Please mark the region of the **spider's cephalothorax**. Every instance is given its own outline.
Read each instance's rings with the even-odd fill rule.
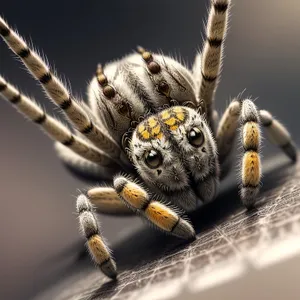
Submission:
[[[134,131],[130,145],[130,151],[131,159],[138,173],[147,186],[154,192],[159,194],[171,201],[178,206],[186,210],[195,209],[197,202],[207,201],[212,199],[215,195],[218,179],[218,167],[216,145],[210,129],[206,122],[205,118],[193,109],[181,106],[174,106],[148,118],[137,126],[136,130]],[[203,189],[203,183],[210,182],[211,189]]]
[[[14,31],[0,17],[0,34],[9,47],[22,61],[35,78],[39,81],[51,100],[61,108],[75,130],[71,131],[59,121],[50,116],[32,100],[19,92],[16,88],[0,76],[0,93],[28,118],[41,126],[48,135],[56,141],[56,149],[60,158],[74,172],[98,181],[105,180],[108,185],[91,189],[77,198],[77,211],[79,215],[80,226],[87,240],[88,247],[93,258],[107,276],[115,278],[117,274],[115,263],[101,236],[95,212],[111,214],[139,214],[160,230],[187,239],[195,237],[195,231],[183,213],[193,210],[199,204],[213,200],[217,192],[219,180],[227,174],[231,166],[231,154],[237,129],[241,128],[240,142],[243,147],[243,154],[240,166],[240,191],[242,203],[251,208],[255,203],[261,179],[260,148],[260,124],[265,128],[271,141],[280,147],[294,162],[297,158],[296,149],[288,132],[280,122],[274,119],[269,112],[257,109],[252,100],[233,99],[220,120],[214,106],[214,97],[220,73],[223,44],[225,38],[230,0],[212,0],[207,23],[206,36],[202,52],[197,54],[192,71],[170,57],[152,53],[138,46],[138,53],[127,56],[121,60],[108,64],[103,68],[99,65],[96,73],[88,88],[88,104],[78,101],[52,71],[42,58]]]

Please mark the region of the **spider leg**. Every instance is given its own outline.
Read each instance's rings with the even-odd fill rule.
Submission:
[[[196,56],[193,68],[193,72],[197,85],[197,92],[199,99],[204,101],[206,108],[206,113],[207,119],[210,125],[212,124],[213,104],[214,95],[218,84],[218,76],[219,78],[222,62],[222,57],[224,40],[226,35],[227,27],[227,23],[229,12],[230,0],[211,0],[211,6],[206,27],[206,37],[202,51]]]
[[[231,165],[231,159],[230,154],[232,153],[232,149],[234,144],[234,140],[236,136],[238,126],[238,122],[240,117],[240,111],[241,105],[240,101],[234,99],[230,104],[222,116],[217,129],[216,138],[219,155],[219,160],[221,167],[221,178],[227,174],[230,169]]]
[[[97,210],[98,213],[108,214],[115,215],[133,215],[134,213],[120,198],[114,188],[110,187],[97,187],[90,189],[87,193],[87,194],[91,202]]]
[[[87,196],[81,194],[77,199],[77,212],[79,216],[79,220],[80,228],[84,234],[87,240],[87,245],[91,255],[96,264],[97,264],[104,274],[113,279],[115,279],[117,275],[116,265],[113,259],[110,254],[110,250],[102,239],[99,228],[100,227],[95,216],[94,209],[90,201]]]
[[[73,97],[62,82],[50,69],[45,62],[35,51],[31,49],[19,35],[8,26],[4,20],[0,17],[0,34],[11,50],[19,57],[35,79],[39,81],[47,94],[64,112],[69,119],[81,133],[85,136],[96,146],[100,149],[109,154],[116,162],[120,164],[120,160],[119,159],[121,150],[114,140],[96,124],[92,121],[91,117],[81,105],[78,100]]]
[[[244,151],[241,168],[242,186],[240,191],[241,193],[241,199],[245,206],[249,208],[252,207],[255,201],[255,198],[259,191],[259,187],[261,176],[261,168],[260,155],[259,153],[261,140],[260,135],[260,122],[258,110],[254,104],[251,100],[245,100],[242,102],[240,119],[241,125],[241,139]]]
[[[274,144],[280,147],[285,154],[293,161],[295,162],[297,159],[297,152],[296,147],[292,139],[290,134],[286,128],[285,129],[284,125],[274,118],[268,111],[264,110],[260,110],[260,116],[261,122],[263,126],[266,130],[267,135],[270,141]]]
[[[229,106],[221,119],[217,132],[217,143],[219,151],[221,166],[222,167],[226,166],[227,160],[232,148],[234,139],[239,125],[241,126],[241,143],[243,147],[243,156],[240,170],[241,174],[241,185],[240,189],[241,199],[244,205],[249,208],[253,206],[257,194],[259,190],[259,186],[261,177],[261,169],[260,154],[259,154],[261,138],[260,137],[260,124],[259,113],[254,103],[250,100],[244,100],[242,101],[234,100]]]
[[[78,177],[82,180],[85,180],[93,182],[97,182],[101,179],[106,180],[111,180],[114,174],[120,169],[116,166],[118,168],[108,168],[86,159],[81,156],[77,154],[69,148],[58,142],[55,142],[54,146],[58,157],[59,157],[68,169],[69,171]]]
[[[47,134],[54,140],[59,142],[66,147],[67,147],[75,153],[88,160],[103,166],[116,167],[116,165],[110,157],[103,152],[81,138],[75,135],[73,135],[69,129],[59,121],[45,113],[43,109],[38,106],[35,102],[28,97],[22,94],[12,85],[7,82],[0,75],[0,94],[11,103],[15,106],[15,108],[26,116],[31,120],[42,127]]]
[[[191,224],[185,220],[174,210],[149,195],[149,193],[142,187],[138,184],[133,182],[122,176],[117,176],[114,180],[114,187],[116,191],[120,197],[130,208],[144,216],[148,220],[154,225],[165,232],[172,234],[181,238],[188,239],[195,237],[195,232]]]

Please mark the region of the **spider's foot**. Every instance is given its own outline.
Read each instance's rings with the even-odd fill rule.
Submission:
[[[172,230],[172,234],[174,234],[174,235],[184,239],[195,239],[196,235],[195,231],[192,225],[184,219],[180,218],[178,222],[174,228]]]
[[[111,259],[109,259],[101,264],[100,267],[101,270],[105,275],[114,280],[117,278],[117,270],[115,261],[110,258]]]
[[[257,186],[245,186],[247,187],[242,187],[241,192],[241,198],[242,202],[245,206],[248,209],[252,209],[254,206],[256,201],[256,197],[259,191],[259,187]]]
[[[289,158],[294,162],[296,162],[298,157],[297,156],[297,148],[295,144],[291,141],[290,142],[283,146],[281,146],[282,149]]]

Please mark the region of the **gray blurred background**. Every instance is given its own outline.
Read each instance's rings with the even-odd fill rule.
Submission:
[[[1,206],[0,213],[0,299],[29,299],[62,271],[58,253],[64,249],[69,249],[70,261],[80,250],[78,228],[75,212],[75,198],[80,188],[84,188],[87,184],[72,177],[64,168],[56,157],[52,142],[37,127],[26,120],[1,98],[0,105],[0,134],[1,138],[0,173]],[[87,83],[91,78],[97,65],[120,57],[132,51],[138,44],[154,51],[159,49],[168,54],[179,55],[191,66],[196,50],[202,46],[203,19],[206,15],[208,1],[153,0],[149,1],[23,1],[12,0],[1,3],[0,14],[28,40],[46,55],[53,66],[71,82],[73,93],[85,96]],[[240,1],[234,0],[231,12],[230,29],[226,42],[225,57],[222,78],[217,94],[217,106],[222,113],[230,99],[245,89],[244,95],[257,98],[256,103],[260,108],[268,109],[290,129],[299,145],[299,110],[300,38],[300,5],[298,0],[270,0]],[[58,115],[58,110],[51,105],[35,82],[8,50],[1,40],[0,47],[0,73],[9,81],[40,102],[52,113]],[[101,216],[103,232],[112,243],[134,226],[141,226],[141,221],[135,218],[116,218]],[[265,157],[278,151],[266,142],[263,151]]]

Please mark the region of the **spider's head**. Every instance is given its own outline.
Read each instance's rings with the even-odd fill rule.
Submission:
[[[211,170],[217,154],[215,142],[213,138],[210,130],[203,117],[193,109],[181,106],[175,106],[164,110],[157,114],[152,116],[140,123],[134,131],[130,145],[132,160],[135,167],[143,180],[149,185],[164,193],[176,194],[185,191],[191,191],[196,198],[197,192],[197,183],[207,176]]]

